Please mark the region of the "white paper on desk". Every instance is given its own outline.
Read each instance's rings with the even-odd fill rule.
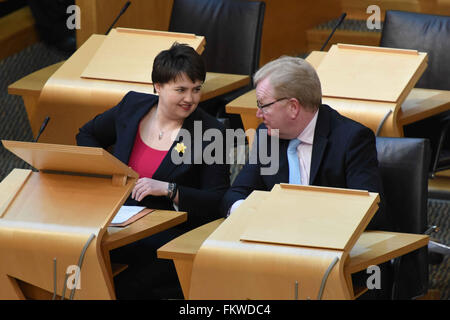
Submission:
[[[146,207],[142,206],[122,206],[119,210],[116,215],[113,219],[111,223],[115,224],[119,224],[124,222],[135,215],[141,211]]]

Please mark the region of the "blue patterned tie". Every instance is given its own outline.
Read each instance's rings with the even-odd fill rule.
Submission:
[[[301,184],[300,170],[299,159],[297,153],[297,148],[301,141],[297,139],[294,139],[290,140],[289,145],[287,151],[288,160],[289,168],[289,184]]]

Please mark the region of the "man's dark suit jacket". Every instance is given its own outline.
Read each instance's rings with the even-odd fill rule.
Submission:
[[[366,190],[380,193],[380,199],[382,192],[382,183],[378,168],[377,154],[374,134],[370,129],[352,120],[341,115],[333,109],[326,105],[320,105],[314,134],[309,185]],[[271,163],[262,166],[259,155],[255,164],[247,163],[236,178],[230,190],[225,194],[222,204],[222,214],[226,214],[233,203],[238,200],[244,199],[254,190],[270,191],[276,183],[289,183],[289,169],[287,157],[287,148],[290,140],[279,139],[279,169],[277,173],[272,175],[261,175],[261,167],[270,167]],[[380,200],[380,208],[368,226],[371,229],[387,229],[389,226],[384,213],[382,202]],[[257,130],[255,138],[257,145],[253,144],[252,151],[256,150],[254,146],[261,147],[259,138],[266,126],[262,123]],[[271,136],[267,140],[267,149],[270,156]]]
[[[215,164],[207,165],[203,162],[195,165],[194,158],[194,150],[190,150],[191,161],[189,165],[184,163],[177,165],[171,160],[171,153],[176,144],[183,140],[177,137],[160,165],[154,174],[152,179],[177,183],[179,192],[179,210],[188,212],[188,222],[183,225],[187,230],[220,217],[219,204],[224,194],[229,187],[229,164]],[[97,116],[82,127],[76,137],[78,145],[83,146],[100,147],[106,149],[114,145],[113,155],[127,165],[129,160],[140,121],[158,101],[158,96],[130,91],[128,92],[118,105]],[[221,123],[203,111],[197,108],[183,123],[182,128],[188,130],[191,134],[191,142],[185,141],[184,144],[194,149],[194,121],[201,121],[202,127],[202,137],[204,131],[211,128],[216,128],[224,132],[224,128]],[[157,209],[173,210],[172,203],[165,197],[146,196],[140,203],[130,198],[126,201],[126,205],[140,205]],[[202,152],[210,142],[201,140],[202,144]]]

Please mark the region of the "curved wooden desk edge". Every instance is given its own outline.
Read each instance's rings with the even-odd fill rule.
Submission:
[[[34,93],[39,95],[44,86],[46,82],[61,66],[66,60],[50,65],[34,72],[16,81],[8,86],[8,93],[14,95],[18,95]]]
[[[346,273],[351,274],[367,269],[370,265],[378,265],[391,260],[392,259],[406,254],[427,245],[429,241],[429,235],[401,233],[382,231],[366,231],[361,236],[356,244],[350,253],[350,257],[347,261],[345,268]]]
[[[425,119],[450,109],[450,91],[419,88],[414,88],[402,105],[399,116],[399,124],[402,126]]]
[[[190,231],[169,242],[157,250],[157,257],[161,259],[169,259],[173,260],[185,299],[188,299],[188,296],[190,287],[192,268],[194,259],[203,242],[213,233],[224,220],[224,218],[220,218]]]
[[[8,93],[12,95],[19,95],[22,97],[33,135],[36,136],[40,125],[41,124],[33,122],[36,113],[39,96],[47,81],[62,65],[66,61],[61,61],[61,62],[54,64],[39,70],[24,77],[9,85],[8,88]]]
[[[250,83],[250,78],[248,75],[228,74],[216,73],[212,72],[208,72],[203,86],[202,91],[201,101],[205,101],[229,92],[231,92],[247,85]]]
[[[102,243],[105,249],[110,250],[117,248],[168,229],[184,222],[187,220],[187,213],[167,210],[155,210],[140,219],[125,227],[113,227],[109,226],[107,231],[104,236]]]

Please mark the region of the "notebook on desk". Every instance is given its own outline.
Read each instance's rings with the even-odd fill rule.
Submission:
[[[150,213],[154,211],[154,209],[150,209],[145,207],[139,206],[122,206],[119,210],[116,215],[111,222],[109,226],[116,227],[125,227]]]

